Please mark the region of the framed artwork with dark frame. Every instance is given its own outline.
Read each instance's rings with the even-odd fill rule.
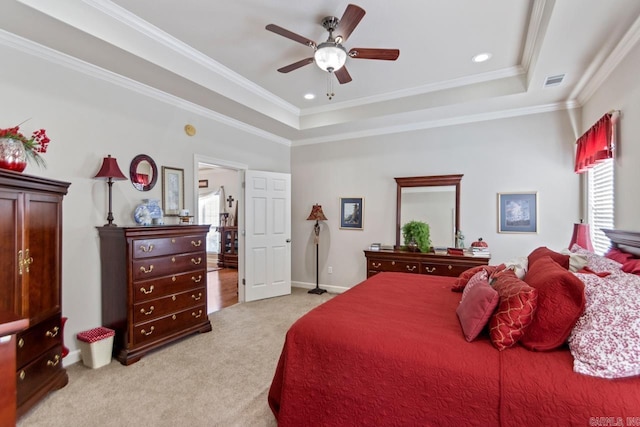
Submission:
[[[162,207],[165,216],[178,216],[180,210],[184,208],[184,169],[162,166]]]
[[[199,188],[208,188],[208,179],[200,179],[199,182]]]
[[[538,213],[537,192],[522,192],[520,193],[498,193],[498,233],[538,233]]]
[[[343,229],[363,230],[364,199],[360,197],[361,198],[340,198],[340,228]]]

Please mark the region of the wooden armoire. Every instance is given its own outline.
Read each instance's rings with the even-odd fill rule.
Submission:
[[[29,327],[16,335],[17,415],[22,415],[49,392],[65,386],[69,380],[62,363],[63,335],[61,319],[62,220],[62,200],[68,189],[69,183],[52,180],[0,169],[0,311],[7,311],[29,320]]]

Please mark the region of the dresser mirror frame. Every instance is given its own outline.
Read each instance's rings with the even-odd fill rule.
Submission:
[[[460,184],[463,174],[458,174],[454,175],[442,175],[430,176],[408,177],[398,177],[394,178],[397,184],[397,192],[396,233],[396,239],[395,250],[401,250],[401,238],[402,234],[401,230],[402,200],[403,188],[434,187],[446,187],[450,186],[455,189],[455,197],[454,216],[455,216],[452,240],[455,246],[455,238],[460,228]]]
[[[149,156],[145,154],[139,154],[132,159],[130,166],[130,180],[135,189],[142,191],[149,191],[154,187],[158,179],[158,170],[155,161]],[[143,180],[141,180],[139,174],[144,175],[152,175],[145,185]],[[147,174],[142,174],[141,169],[149,173]]]

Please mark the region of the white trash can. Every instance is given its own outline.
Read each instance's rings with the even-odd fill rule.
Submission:
[[[104,327],[99,327],[87,331],[81,332],[77,334],[83,363],[88,367],[95,369],[107,365],[111,362],[115,331]]]

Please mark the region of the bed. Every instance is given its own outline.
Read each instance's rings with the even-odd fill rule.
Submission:
[[[311,311],[297,321],[288,332],[269,392],[268,401],[279,426],[416,425],[426,426],[473,425],[523,426],[530,425],[640,425],[640,376],[607,379],[573,372],[574,358],[566,343],[551,351],[532,351],[518,344],[502,351],[496,350],[486,329],[471,343],[466,340],[456,313],[462,294],[451,291],[456,278],[390,272],[377,274]],[[619,232],[629,247],[640,247],[640,235]],[[635,347],[628,350],[637,354],[640,348]]]

